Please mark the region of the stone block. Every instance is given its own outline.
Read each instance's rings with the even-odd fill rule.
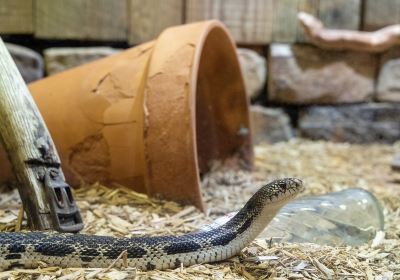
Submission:
[[[238,48],[237,51],[243,75],[246,88],[247,95],[251,98],[255,98],[260,94],[264,87],[266,80],[267,75],[266,71],[266,59],[255,51],[250,49],[242,48]]]
[[[400,47],[393,47],[388,51],[383,54],[381,58],[380,69],[378,76],[377,83],[377,87],[376,100],[381,101],[400,102]]]
[[[395,155],[393,159],[391,164],[391,168],[393,171],[400,172],[400,154],[396,154],[398,155]]]
[[[292,128],[290,122],[289,116],[280,108],[267,108],[260,106],[251,106],[251,114],[253,138],[253,143],[258,144],[264,142],[270,143],[274,143],[282,141],[286,141],[294,137],[294,133]]]
[[[22,46],[9,43],[5,43],[5,44],[13,59],[16,64],[18,69],[22,76],[25,82],[28,83],[42,78],[44,73],[44,65],[42,56],[38,53],[28,48]]]
[[[316,140],[320,139],[339,142],[362,143],[371,143],[375,142],[384,143],[391,143],[400,140],[400,106],[389,103],[367,103],[363,104],[336,106],[313,106],[300,110],[299,127],[302,136]]]
[[[273,44],[270,48],[269,61],[268,95],[269,101],[280,103],[297,104],[326,104],[349,103],[367,101],[371,100],[374,90],[374,83],[377,64],[377,57],[373,54],[349,51],[326,51],[312,46],[300,45]]]
[[[69,48],[50,48],[45,50],[44,54],[46,66],[46,71],[47,75],[52,75],[66,70],[101,58],[120,52],[120,50],[108,47],[71,47]]]

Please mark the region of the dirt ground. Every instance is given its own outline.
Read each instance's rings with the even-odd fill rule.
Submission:
[[[320,194],[355,187],[367,189],[375,195],[383,206],[385,221],[385,235],[378,235],[373,242],[357,247],[344,246],[340,247],[323,246],[308,243],[296,244],[270,244],[268,240],[257,239],[244,250],[241,255],[220,263],[196,265],[188,268],[179,268],[174,270],[142,272],[132,268],[85,269],[79,268],[61,269],[57,267],[48,267],[45,263],[36,269],[15,268],[11,271],[0,272],[0,279],[151,279],[155,280],[168,279],[372,279],[380,280],[400,279],[400,172],[392,171],[390,166],[395,154],[400,154],[400,143],[393,145],[356,145],[309,141],[298,139],[292,141],[272,145],[266,144],[255,147],[255,170],[251,173],[240,171],[229,171],[215,165],[212,172],[203,179],[203,195],[208,207],[207,213],[202,213],[190,206],[185,207],[172,202],[155,200],[122,187],[112,186],[108,187],[97,184],[76,190],[75,195],[84,218],[86,225],[84,233],[104,235],[127,236],[177,234],[196,230],[220,216],[239,209],[263,182],[282,177],[298,177],[304,180],[307,190],[301,195]],[[0,197],[0,230],[12,231],[21,227],[21,219],[17,219],[21,207],[17,191],[4,187]]]

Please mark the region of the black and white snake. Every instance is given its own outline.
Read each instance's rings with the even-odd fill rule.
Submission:
[[[235,216],[225,224],[209,231],[195,232],[180,236],[141,237],[127,238],[119,238],[103,236],[38,232],[20,233],[0,233],[0,269],[5,269],[14,266],[36,267],[39,261],[52,265],[64,267],[107,267],[111,264],[126,250],[128,266],[145,270],[173,268],[182,265],[187,266],[195,264],[218,261],[226,259],[237,254],[256,237],[273,218],[279,210],[283,206],[303,189],[302,182],[298,179],[288,178],[274,181],[264,186],[258,191],[253,196]],[[114,263],[118,267],[123,266],[123,258]]]

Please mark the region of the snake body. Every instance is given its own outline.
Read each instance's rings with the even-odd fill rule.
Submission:
[[[36,267],[40,261],[52,266],[71,267],[107,267],[113,263],[117,268],[125,264],[123,259],[115,260],[125,251],[128,266],[145,270],[175,268],[182,265],[187,266],[195,264],[219,261],[229,258],[237,254],[256,237],[273,218],[282,206],[302,190],[302,183],[299,179],[286,178],[288,179],[276,180],[260,188],[235,216],[225,224],[217,228],[207,231],[189,233],[181,236],[169,236],[118,238],[105,236],[40,232],[16,233],[0,233],[0,268],[5,269],[14,266]]]

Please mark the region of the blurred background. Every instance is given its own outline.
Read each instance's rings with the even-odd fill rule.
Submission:
[[[8,46],[27,82],[56,73],[77,65],[115,53],[122,49],[154,39],[161,31],[170,26],[209,19],[219,19],[226,25],[239,47],[238,51],[246,84],[247,92],[253,103],[261,106],[252,107],[256,143],[260,141],[276,142],[289,139],[297,134],[307,138],[359,143],[376,142],[392,143],[400,138],[400,108],[394,103],[400,101],[400,48],[394,47],[380,53],[357,51],[326,51],[312,45],[299,22],[297,14],[303,11],[315,16],[328,28],[371,31],[400,22],[400,0],[249,0],[245,1],[235,0],[150,0],[146,1],[132,0],[0,0],[0,33],[4,41],[14,44]],[[268,131],[268,135],[263,135],[260,131]]]

